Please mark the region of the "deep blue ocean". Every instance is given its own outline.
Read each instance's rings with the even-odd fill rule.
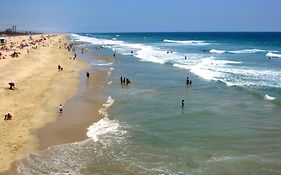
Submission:
[[[115,54],[115,62],[111,64],[103,63],[93,58],[88,62],[97,69],[105,69],[109,71],[108,84],[104,91],[108,94],[108,100],[105,106],[108,107],[108,116],[88,128],[89,139],[76,143],[56,146],[23,162],[20,167],[21,171],[31,173],[26,167],[34,162],[54,173],[58,173],[58,169],[63,169],[72,174],[188,174],[211,174],[215,175],[226,174],[243,174],[248,175],[281,174],[281,33],[108,33],[104,34],[82,33],[70,35],[73,41],[100,55],[111,57]],[[132,83],[128,86],[120,84],[120,76],[129,78]],[[186,85],[187,76],[192,81],[192,85]],[[183,99],[185,102],[184,107],[180,106]]]

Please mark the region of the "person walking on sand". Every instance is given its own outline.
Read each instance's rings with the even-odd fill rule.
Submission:
[[[88,73],[90,72],[86,72],[86,76],[88,79],[90,74]]]
[[[63,107],[61,103],[59,107],[59,112],[62,113],[63,111]]]

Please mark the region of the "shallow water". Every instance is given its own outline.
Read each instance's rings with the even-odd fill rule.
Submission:
[[[278,57],[267,59],[266,54],[272,52],[279,54],[281,50],[280,33],[223,33],[219,34],[201,33],[166,33],[152,34],[85,34],[81,37],[74,36],[75,40],[85,41],[84,45],[100,54],[111,56],[115,51],[117,55],[115,63],[111,65],[98,65],[107,67],[112,73],[109,79],[113,82],[105,90],[112,99],[108,103],[114,102],[108,109],[108,118],[103,119],[89,128],[88,134],[90,138],[81,142],[54,146],[38,154],[29,156],[20,163],[19,170],[22,174],[171,174],[281,174],[281,93],[280,86],[281,61]],[[129,78],[132,82],[130,86],[120,85],[120,75]],[[185,80],[188,75],[192,82],[192,86],[185,86]],[[185,99],[185,107],[181,108],[181,99]],[[97,49],[94,47],[103,45],[104,49]],[[185,61],[184,56],[189,57]]]

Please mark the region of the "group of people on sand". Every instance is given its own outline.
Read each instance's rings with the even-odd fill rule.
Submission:
[[[13,58],[15,58],[19,56],[19,54],[22,54],[19,52],[14,51],[10,56]]]
[[[12,120],[12,115],[9,113],[5,115],[4,120]]]
[[[122,84],[129,85],[131,82],[128,78],[124,77],[121,76],[120,79],[120,83]]]
[[[37,49],[37,45],[38,47],[41,43],[44,47],[45,45],[45,40],[49,39],[49,38],[54,35],[46,35],[48,36],[40,35],[42,36],[38,36],[37,39],[35,39],[31,36],[30,35],[28,39],[25,39],[21,36],[18,37],[22,40],[18,41],[14,41],[12,37],[6,37],[8,38],[5,40],[9,42],[6,42],[0,46],[0,59],[6,59],[9,55],[11,58],[15,58],[17,57],[22,53],[18,50],[23,50],[21,49],[27,48],[27,53],[29,53],[29,50],[32,49]]]
[[[59,63],[58,67],[58,71],[63,71],[63,68]]]
[[[35,41],[31,35],[28,40],[22,40],[18,47],[17,45],[16,48],[22,49],[25,47],[34,46],[34,48],[37,48],[37,44],[38,45],[52,36],[49,35],[46,37],[42,35],[41,34],[41,38],[40,38]],[[6,45],[8,44],[6,43],[0,47],[1,52],[0,53],[0,59],[5,59],[6,55],[5,56],[2,52],[10,52],[8,51],[14,50],[12,54],[10,56],[13,58],[18,57],[20,53],[21,52],[15,51],[15,45],[19,43],[17,42],[12,43],[14,42],[9,42],[10,46]],[[12,117],[11,113],[7,113],[4,117],[4,120],[12,120],[13,116]],[[15,90],[15,83],[10,81],[8,90]],[[63,69],[61,65],[58,65],[58,70],[60,71],[64,70]],[[62,112],[62,107],[60,104],[60,112]],[[27,53],[29,53],[29,49],[27,49]],[[51,35],[54,36],[56,35]],[[20,37],[21,39],[21,36]]]

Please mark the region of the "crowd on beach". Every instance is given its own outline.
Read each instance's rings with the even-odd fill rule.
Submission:
[[[29,53],[31,49],[35,49],[39,48],[37,47],[42,45],[44,47],[49,46],[49,43],[45,42],[48,39],[56,35],[41,35],[39,36],[28,36],[30,37],[24,36],[19,36],[20,40],[21,41],[16,40],[16,37],[6,37],[4,43],[1,43],[0,48],[0,59],[12,58],[16,58],[19,57],[22,52],[26,51],[26,53]]]
[[[28,54],[31,50],[35,50],[39,48],[40,46],[43,47],[49,47],[52,42],[51,38],[58,35],[42,35],[38,36],[18,36],[20,39],[20,41],[16,40],[16,37],[7,37],[5,38],[5,42],[0,45],[0,59],[15,58],[19,57],[22,53]],[[66,41],[63,45],[65,50],[66,49],[70,52],[75,52],[75,49],[71,43],[66,43]],[[4,117],[4,120],[12,120],[13,116],[9,111]],[[8,84],[9,86],[8,90],[15,90],[15,82],[10,82]],[[58,71],[63,71],[63,67],[59,63],[58,67]],[[59,108],[59,112],[63,113],[62,112],[62,106],[60,103]],[[77,56],[75,53],[73,58],[74,60]],[[59,40],[59,44],[63,41]],[[63,48],[59,45],[59,49]]]

